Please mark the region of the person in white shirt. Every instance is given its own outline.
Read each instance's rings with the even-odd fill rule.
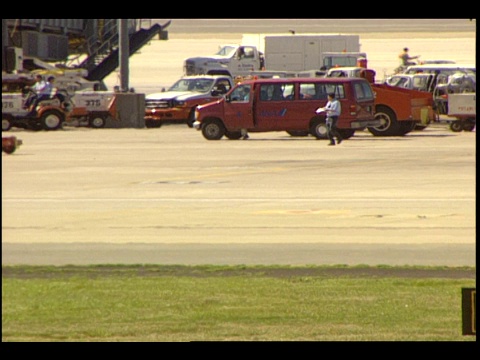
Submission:
[[[39,96],[44,90],[46,86],[46,83],[43,79],[42,75],[38,74],[35,77],[36,83],[32,86],[26,86],[25,89],[27,89],[32,90],[34,94],[27,98],[25,105],[26,108],[29,108],[32,104],[36,104]]]
[[[336,126],[338,121],[338,117],[340,116],[341,112],[341,104],[339,100],[335,98],[335,93],[328,93],[328,101],[326,105],[323,109],[327,115],[326,121],[327,129],[327,135],[330,141],[329,146],[335,145],[335,136],[337,139],[337,144],[340,144],[343,140],[343,139],[338,130]]]

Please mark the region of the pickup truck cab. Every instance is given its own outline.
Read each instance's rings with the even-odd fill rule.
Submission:
[[[434,86],[433,84],[434,74],[427,74],[419,73],[417,74],[397,74],[389,76],[385,79],[385,83],[391,86],[402,87],[400,88],[411,89],[421,91],[431,92]]]
[[[228,70],[233,76],[242,75],[248,75],[253,71],[263,70],[265,64],[264,55],[254,46],[236,45],[225,45],[221,47],[217,53],[211,56],[197,57],[188,58],[184,62],[184,72],[186,75],[207,74],[209,71],[223,69]]]
[[[316,114],[316,109],[326,106],[328,93],[334,93],[341,103],[342,111],[337,125],[344,139],[351,138],[356,130],[362,130],[371,126],[380,126],[383,122],[374,118],[374,94],[370,85],[367,80],[360,78],[278,78],[249,80],[239,83],[222,99],[196,107],[194,127],[202,132],[203,136],[208,140],[218,140],[225,136],[229,139],[235,140],[240,138],[243,130],[250,132],[260,132],[285,131],[292,136],[306,136],[310,134],[319,139],[327,139],[326,122],[325,113]]]
[[[166,123],[185,123],[192,128],[195,107],[218,99],[226,94],[234,85],[233,79],[229,76],[217,75],[200,75],[198,76],[187,76],[183,77],[173,84],[167,91],[150,94],[145,97],[145,126],[151,128],[157,128]]]

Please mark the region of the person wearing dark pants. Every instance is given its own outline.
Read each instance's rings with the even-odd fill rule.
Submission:
[[[324,109],[327,115],[326,121],[327,133],[328,138],[330,141],[329,146],[335,145],[335,136],[337,139],[337,144],[340,144],[343,140],[343,139],[339,132],[337,128],[337,124],[338,118],[341,113],[341,105],[339,100],[335,98],[335,93],[328,93],[328,101]]]

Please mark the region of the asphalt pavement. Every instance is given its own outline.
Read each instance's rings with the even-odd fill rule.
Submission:
[[[331,264],[475,266],[476,224],[475,218],[476,192],[476,131],[455,133],[445,125],[439,124],[401,137],[381,138],[362,131],[335,148],[327,146],[327,142],[309,137],[292,137],[283,132],[250,133],[250,140],[230,140],[208,141],[197,131],[182,125],[167,126],[157,129],[110,129],[68,128],[57,131],[10,131],[24,142],[13,155],[2,154],[2,265],[127,264],[269,264],[312,265]]]

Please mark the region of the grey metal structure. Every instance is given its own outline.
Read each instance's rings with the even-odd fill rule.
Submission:
[[[20,70],[32,70],[37,68],[34,59],[47,62],[54,62],[66,68],[80,68],[88,70],[88,80],[102,80],[118,67],[119,61],[119,19],[2,19],[2,71],[9,73]],[[168,33],[165,29],[170,25],[170,21],[164,24],[154,24],[151,19],[121,19],[125,22],[129,40],[128,54],[132,54],[158,34],[160,34],[160,39],[168,40]]]

